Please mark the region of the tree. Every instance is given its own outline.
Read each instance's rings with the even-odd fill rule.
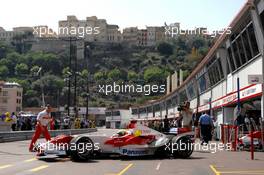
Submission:
[[[129,71],[128,74],[127,80],[128,79],[130,81],[136,81],[139,77],[137,73],[133,71]]]
[[[32,65],[36,65],[42,67],[43,71],[43,72],[47,72],[51,71],[53,74],[57,75],[61,74],[62,67],[62,63],[60,61],[58,56],[54,54],[50,53],[36,52],[36,53],[32,55]]]
[[[26,64],[22,63],[18,64],[17,64],[15,68],[15,74],[18,75],[24,75],[28,73],[28,66]]]
[[[195,37],[192,42],[191,45],[192,49],[194,46],[194,48],[199,49],[201,47],[205,46],[206,43],[204,38],[199,37]]]
[[[104,72],[100,71],[96,72],[94,75],[94,79],[98,81],[103,80],[107,77],[106,76]]]
[[[41,91],[42,86],[43,87],[45,94],[53,95],[57,93],[58,90],[62,90],[62,89],[64,85],[64,81],[59,77],[54,75],[44,75],[39,79],[32,83],[32,86],[34,90]]]
[[[160,54],[168,56],[173,54],[173,49],[172,45],[166,42],[161,42],[160,44],[159,42],[157,49]]]
[[[67,78],[72,75],[72,74],[69,67],[66,67],[62,70],[62,74],[64,78]]]
[[[169,74],[168,72],[156,66],[150,66],[152,67],[148,67],[144,72],[144,80],[149,83],[153,82],[157,83],[161,83],[164,82],[164,81]]]
[[[84,78],[88,78],[89,74],[89,73],[87,69],[83,69],[81,73],[81,76]]]
[[[116,68],[108,72],[108,79],[111,80],[115,80],[113,81],[118,80],[121,78],[121,71],[118,69]]]
[[[30,70],[31,75],[33,76],[37,76],[38,72],[39,72],[40,68],[39,66],[33,66]]]
[[[1,65],[0,68],[0,77],[4,79],[6,79],[6,75],[7,77],[9,73],[9,70],[7,66],[3,65]]]
[[[5,58],[7,54],[8,53],[12,51],[12,48],[5,43],[4,42],[0,42],[0,59],[3,58]]]

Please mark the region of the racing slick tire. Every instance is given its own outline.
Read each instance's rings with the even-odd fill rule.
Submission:
[[[193,144],[192,140],[187,136],[183,136],[185,137],[179,137],[181,138],[174,137],[172,140],[173,146],[173,150],[172,154],[174,158],[181,158],[185,159],[190,157],[193,152],[194,147]]]
[[[93,141],[88,137],[84,136],[79,136],[81,137],[76,137],[72,139],[70,143],[70,147],[68,151],[70,156],[71,160],[76,161],[86,161],[92,158],[93,157],[94,147]]]

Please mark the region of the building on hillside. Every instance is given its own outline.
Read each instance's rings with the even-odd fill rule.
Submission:
[[[119,30],[119,26],[117,25],[107,25],[107,42],[114,43],[120,43],[122,40],[122,36],[120,31]]]
[[[138,30],[138,37],[137,41],[138,39],[138,44],[137,45],[141,47],[146,47],[147,45],[147,30],[145,29],[142,29]]]
[[[73,36],[72,37],[82,38],[86,41],[95,42],[101,42],[105,43],[110,42],[116,42],[121,40],[121,34],[117,25],[109,25],[105,19],[99,19],[95,16],[88,17],[84,20],[80,20],[75,16],[67,16],[67,20],[63,20],[59,21],[58,37],[61,38]]]
[[[138,44],[138,31],[139,31],[137,27],[127,27],[129,28],[124,28],[123,31],[122,36],[123,34],[123,42],[129,46],[137,46]]]
[[[6,112],[11,112],[9,113],[15,112],[17,113],[21,111],[22,109],[22,100],[23,88],[17,83],[5,82],[1,81],[0,84],[0,114],[2,114]]]
[[[152,26],[147,26],[147,46],[155,46],[157,43],[165,40],[165,29],[164,27]]]
[[[33,28],[31,27],[14,27],[12,31],[7,31],[3,28],[1,26],[0,31],[0,41],[6,42],[7,43],[11,43],[14,37],[18,35],[25,34],[27,32],[33,32]]]

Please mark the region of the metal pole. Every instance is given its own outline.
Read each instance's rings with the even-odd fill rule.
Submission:
[[[254,160],[254,143],[253,130],[251,123],[249,126],[250,126],[250,136],[251,134],[250,142],[251,140],[250,148],[251,156],[251,160]]]
[[[90,48],[88,44],[87,47],[85,43],[84,46],[85,46],[84,51],[84,56],[86,60],[87,68],[88,74],[86,78],[87,78],[86,91],[87,91],[86,98],[86,120],[88,120],[88,118],[89,112],[88,114],[89,108],[89,62],[88,60],[90,56]]]
[[[74,108],[75,116],[76,117],[78,116],[77,101],[77,62],[76,49],[76,45],[73,45],[74,52],[73,50],[74,61],[75,65],[74,63],[74,106],[73,104]]]
[[[71,99],[70,101],[71,95],[71,78],[69,74],[68,79],[68,106],[67,113],[69,117],[70,115],[70,108],[71,102],[70,104]],[[70,53],[69,62],[69,70],[71,73],[71,67],[72,53],[72,39],[71,36],[69,42],[70,40],[70,51],[69,55]]]
[[[86,91],[87,89],[87,93],[86,96],[87,94],[86,99],[86,119],[88,119],[89,112],[88,114],[89,106],[89,76],[88,74],[87,81],[87,85],[86,89],[87,87]]]
[[[239,114],[241,109],[240,98],[240,81],[238,77],[237,80],[237,108],[238,112],[237,110],[237,115],[236,118]]]

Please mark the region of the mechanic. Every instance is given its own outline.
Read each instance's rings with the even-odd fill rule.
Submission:
[[[192,116],[193,114],[191,109],[190,108],[190,102],[186,101],[186,103],[185,101],[182,107],[182,110],[180,112],[181,123],[182,128],[186,128],[191,131],[192,127]]]
[[[202,146],[205,142],[207,145],[212,138],[212,135],[213,125],[214,127],[213,122],[210,116],[209,117],[209,112],[205,112],[200,118],[198,124],[200,128],[201,133],[201,137],[202,141],[201,144]]]
[[[138,120],[132,119],[131,120],[127,128],[128,129],[132,129],[136,127],[137,121]]]
[[[47,128],[48,124],[52,121],[51,115],[52,107],[48,104],[45,109],[38,114],[37,119],[37,123],[35,128],[35,132],[33,136],[30,144],[29,149],[30,152],[34,151],[33,149],[34,145],[42,133],[47,141],[51,139],[51,137]]]
[[[168,115],[165,115],[165,119],[163,121],[163,132],[169,132],[170,128],[170,125],[169,120],[167,116]]]

